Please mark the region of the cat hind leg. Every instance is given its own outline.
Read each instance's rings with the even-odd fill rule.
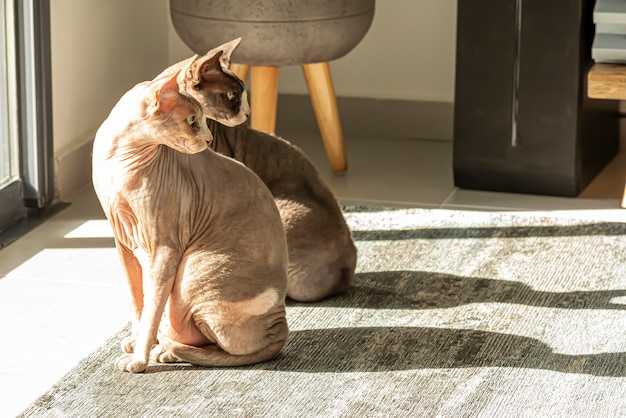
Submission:
[[[332,296],[347,292],[352,286],[355,277],[356,259],[356,251],[353,247],[347,249],[341,257],[334,257],[329,254],[316,257],[300,257],[294,262],[290,263],[288,279],[287,295],[290,299],[301,302],[316,302]],[[324,263],[325,259],[330,261]]]
[[[270,360],[277,356],[287,340],[288,332],[284,306],[280,306],[263,315],[258,316],[242,322],[219,322],[211,328],[201,316],[196,321],[198,328],[212,341],[217,342],[198,347],[189,345],[164,337],[161,344],[164,350],[154,358],[160,362],[183,361],[202,366],[217,367],[238,366],[254,364]],[[215,317],[211,316],[211,323],[215,323]]]

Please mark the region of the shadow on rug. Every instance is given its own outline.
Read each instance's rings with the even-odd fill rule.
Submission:
[[[617,416],[626,408],[623,390],[626,378],[626,223],[598,223],[494,213],[456,211],[351,207],[344,209],[359,249],[358,273],[352,291],[318,304],[288,303],[288,313],[291,335],[282,353],[273,361],[248,367],[230,368],[205,368],[185,364],[171,365],[151,364],[145,374],[133,375],[117,371],[112,364],[120,354],[119,340],[130,332],[127,326],[79,364],[24,412],[22,416],[131,417],[201,416],[250,417],[340,416]]]

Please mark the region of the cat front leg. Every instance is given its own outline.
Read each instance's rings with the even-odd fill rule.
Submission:
[[[175,252],[171,246],[161,246],[152,257],[146,251],[135,251],[135,255],[142,266],[143,273],[143,308],[140,316],[134,349],[132,353],[127,353],[118,358],[115,365],[119,370],[135,373],[144,372],[147,366],[151,350],[155,343],[160,322],[168,298],[173,286],[177,269],[180,262],[180,255]]]
[[[143,291],[142,268],[140,263],[131,250],[124,246],[120,241],[116,239],[116,246],[121,263],[126,276],[128,285],[130,292],[130,305],[132,313],[132,327],[131,336],[122,339],[121,344],[122,350],[126,353],[130,353],[134,352],[135,340],[137,336],[139,321],[141,316],[141,312],[143,308]]]

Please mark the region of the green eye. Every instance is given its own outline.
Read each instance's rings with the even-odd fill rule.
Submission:
[[[196,117],[193,115],[189,116],[188,115],[187,122],[189,125],[190,126],[194,126],[196,123]]]
[[[231,91],[228,91],[226,94],[226,95],[228,99],[228,100],[232,101],[234,100],[236,96],[235,92]]]

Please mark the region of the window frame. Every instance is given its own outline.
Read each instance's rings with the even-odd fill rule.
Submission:
[[[50,0],[0,0],[0,53],[4,55],[0,72],[0,83],[6,85],[5,95],[0,97],[0,120],[5,128],[0,134],[4,143],[1,149],[10,151],[10,164],[8,180],[0,189],[0,232],[18,223],[30,215],[36,215],[53,204],[55,196],[52,118],[50,36]]]

